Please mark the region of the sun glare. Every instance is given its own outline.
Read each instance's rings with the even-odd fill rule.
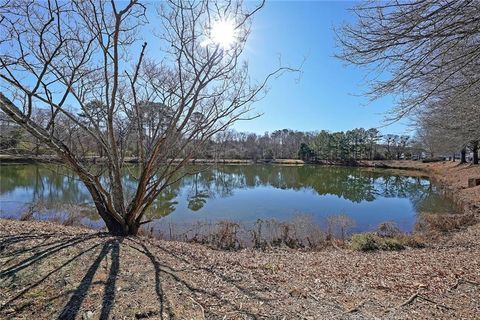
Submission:
[[[203,44],[205,45],[212,44],[217,45],[221,48],[227,50],[233,47],[233,46],[237,40],[236,30],[235,25],[233,20],[229,19],[222,19],[224,20],[219,20],[213,23],[210,30],[209,39]]]

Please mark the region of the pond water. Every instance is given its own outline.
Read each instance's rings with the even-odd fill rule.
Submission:
[[[395,171],[383,169],[319,166],[233,165],[220,165],[212,167],[200,167],[202,172],[184,178],[161,195],[148,213],[148,219],[163,223],[191,224],[200,221],[230,220],[245,223],[253,223],[259,219],[276,219],[283,222],[299,215],[309,215],[316,223],[323,224],[329,216],[341,214],[346,215],[354,221],[353,231],[358,232],[372,230],[385,221],[393,221],[404,231],[411,231],[414,227],[419,212],[442,213],[454,211],[452,203],[441,195],[437,187],[425,177],[419,177],[418,173]],[[37,219],[49,219],[59,215],[69,207],[79,215],[83,224],[99,228],[104,224],[90,208],[91,198],[83,184],[69,171],[58,165],[21,165],[5,164],[0,166],[0,217],[20,218],[32,203],[41,203],[42,210],[34,214]],[[127,187],[136,185],[128,169],[123,177]],[[79,205],[88,209],[79,210]]]

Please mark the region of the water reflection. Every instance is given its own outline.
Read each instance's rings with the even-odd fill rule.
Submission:
[[[198,219],[214,219],[253,220],[266,217],[284,219],[295,213],[308,213],[321,218],[331,214],[344,213],[354,218],[359,229],[366,229],[378,222],[394,220],[405,230],[411,230],[417,212],[423,211],[434,212],[452,212],[452,206],[426,178],[401,175],[387,170],[358,168],[305,166],[291,167],[286,166],[254,165],[249,166],[233,165],[202,169],[196,174],[184,178],[164,191],[154,202],[146,218],[153,219],[167,216],[176,221],[194,221]],[[0,170],[0,216],[19,217],[26,204],[41,201],[46,207],[54,208],[58,203],[81,204],[91,204],[91,198],[83,184],[70,172],[62,166],[52,165],[1,165]],[[134,166],[125,170],[124,183],[127,189],[133,190],[136,184]],[[89,215],[88,219],[99,219],[94,215]]]

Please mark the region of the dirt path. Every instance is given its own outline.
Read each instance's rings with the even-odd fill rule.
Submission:
[[[198,245],[141,238],[117,238],[83,229],[59,226],[51,223],[0,220],[0,319],[42,319],[46,318],[77,319],[273,319],[455,319],[475,319],[480,313],[480,229],[477,225],[457,234],[435,247],[394,252],[361,253],[334,249],[315,252],[280,250],[269,252],[250,250],[235,252],[217,251]]]

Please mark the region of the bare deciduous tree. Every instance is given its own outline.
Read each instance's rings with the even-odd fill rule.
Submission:
[[[429,104],[417,114],[417,123],[421,132],[428,133],[429,141],[436,140],[437,150],[445,154],[451,154],[462,151],[462,162],[465,162],[465,157],[466,149],[469,148],[473,154],[473,163],[478,165],[478,146],[480,139],[480,131],[479,127],[480,119],[480,106],[478,103],[480,100],[479,92],[480,86],[477,85],[477,90],[467,92],[461,95],[457,95],[455,99],[450,99],[447,97],[442,97]]]
[[[426,137],[427,144],[441,150],[451,149],[454,141],[459,151],[470,144],[474,155],[474,162],[478,164],[478,144],[480,133],[478,127],[480,111],[478,103],[480,99],[480,8],[478,0],[422,0],[418,1],[369,1],[356,6],[353,10],[357,17],[357,24],[345,25],[339,30],[337,38],[341,49],[338,57],[352,64],[369,67],[372,72],[369,79],[371,89],[368,93],[372,99],[392,94],[398,97],[396,105],[389,120],[396,121],[408,115],[416,119],[420,129],[419,135]],[[443,141],[443,146],[439,145]]]
[[[168,0],[155,9],[136,0],[121,4],[114,1],[50,1],[46,2],[5,0],[1,5],[0,46],[0,109],[54,151],[71,168],[76,172],[91,194],[97,210],[111,233],[118,235],[136,234],[146,211],[161,191],[186,174],[185,166],[199,148],[215,134],[224,130],[237,120],[250,117],[251,104],[262,96],[268,79],[277,76],[290,68],[279,68],[259,82],[250,81],[247,63],[241,58],[250,30],[253,15],[262,7],[263,3],[249,9],[242,1],[182,1]],[[122,182],[126,142],[134,136],[137,141],[139,168],[136,185],[131,191]],[[104,156],[105,168],[95,167],[86,162],[86,150],[81,142],[86,140],[96,145]],[[214,27],[219,24],[230,29],[229,39],[219,38]],[[142,34],[149,32],[152,24],[161,25],[148,45]],[[47,121],[39,123],[32,116],[38,108],[48,113]],[[150,24],[147,17],[155,17]],[[79,135],[89,139],[78,139]]]
[[[400,98],[392,116],[392,120],[397,120],[438,97],[447,95],[451,99],[470,91],[480,82],[480,7],[477,0],[422,0],[418,1],[369,1],[352,8],[358,19],[356,24],[343,26],[339,31],[337,37],[341,50],[337,56],[351,64],[371,67],[371,91],[367,93],[374,99],[389,94],[397,94]]]

